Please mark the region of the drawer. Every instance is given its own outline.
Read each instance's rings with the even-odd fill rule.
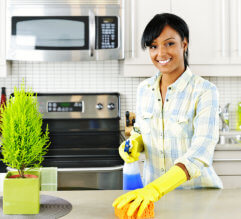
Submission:
[[[227,189],[232,189],[241,188],[241,175],[239,176],[219,176],[221,179],[223,183],[224,188]]]
[[[214,159],[240,159],[241,161],[241,151],[235,150],[228,150],[222,151],[224,150],[218,150],[220,151],[215,151],[214,154]]]
[[[213,166],[218,176],[219,175],[241,175],[241,159],[214,159],[213,162]]]

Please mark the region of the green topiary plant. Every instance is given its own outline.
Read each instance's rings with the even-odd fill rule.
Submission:
[[[19,174],[22,178],[25,178],[24,175],[26,168],[32,168],[39,167],[44,158],[42,157],[47,153],[47,149],[49,146],[49,136],[48,125],[44,134],[42,131],[42,115],[39,111],[38,107],[37,96],[31,90],[25,91],[24,85],[21,85],[21,89],[14,88],[14,97],[10,98],[7,102],[6,106],[1,106],[0,110],[1,112],[1,122],[0,126],[2,134],[1,140],[2,144],[2,153],[3,157],[2,161],[8,166],[18,170]]]

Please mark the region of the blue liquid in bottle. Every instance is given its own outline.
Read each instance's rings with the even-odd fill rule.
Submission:
[[[123,173],[123,190],[134,190],[139,188],[143,188],[143,185],[140,174],[139,165],[138,161],[131,163],[126,163],[124,164]],[[130,143],[128,139],[126,142],[125,148],[125,152],[131,153],[129,151],[130,147]]]
[[[123,190],[134,190],[139,188],[143,188],[143,185],[140,174],[135,174],[131,175],[127,174],[124,174],[123,177]]]

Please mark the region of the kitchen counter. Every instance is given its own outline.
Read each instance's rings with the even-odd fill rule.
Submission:
[[[216,190],[211,189],[209,190],[176,190],[169,193],[163,197],[159,201],[155,203],[155,218],[162,219],[204,219],[215,219],[213,218],[224,219],[230,218],[235,219],[240,219],[241,213],[241,209],[240,205],[241,201],[241,189],[232,189]],[[65,199],[72,203],[73,207],[72,211],[67,215],[61,218],[66,219],[115,219],[114,210],[112,203],[115,198],[124,193],[122,190],[93,190],[91,191],[68,191],[46,192],[41,192],[41,194],[56,196]],[[2,196],[1,192],[0,196]]]

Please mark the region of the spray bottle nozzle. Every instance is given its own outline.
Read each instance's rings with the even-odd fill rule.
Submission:
[[[129,138],[128,140],[125,141],[125,145],[124,152],[127,152],[128,154],[132,153],[129,151],[131,147]]]

